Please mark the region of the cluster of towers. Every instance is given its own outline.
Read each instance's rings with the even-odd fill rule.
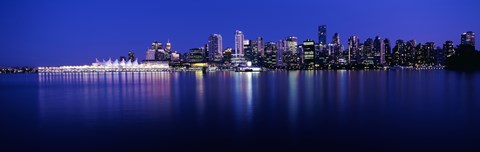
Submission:
[[[208,37],[208,41],[203,47],[190,49],[188,52],[181,55],[171,50],[171,43],[167,43],[164,48],[162,43],[156,41],[152,43],[152,47],[147,50],[146,61],[172,61],[186,63],[209,63],[221,65],[238,65],[239,63],[250,62],[254,65],[272,68],[299,69],[347,68],[376,68],[388,66],[412,66],[416,67],[435,66],[443,66],[446,58],[455,54],[455,47],[452,41],[447,41],[443,44],[443,48],[436,46],[434,42],[418,43],[414,40],[405,41],[401,40],[396,40],[393,45],[389,39],[383,39],[379,36],[372,38],[368,38],[362,42],[358,36],[349,36],[346,48],[341,43],[340,34],[334,32],[331,43],[327,43],[327,25],[322,25],[318,27],[318,43],[311,39],[309,39],[299,42],[297,37],[293,36],[289,36],[284,39],[277,41],[265,42],[261,36],[253,40],[245,39],[244,33],[238,30],[234,32],[235,44],[234,48],[227,48],[223,50],[223,40],[221,34],[212,34]],[[471,32],[462,33],[461,40],[461,44],[475,45],[475,34]]]

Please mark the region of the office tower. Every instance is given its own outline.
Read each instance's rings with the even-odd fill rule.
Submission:
[[[455,52],[454,45],[453,41],[446,41],[443,46],[443,49],[447,58],[451,57],[451,56],[455,55]]]
[[[392,60],[392,65],[402,65],[404,62],[404,52],[405,44],[403,40],[396,40],[396,43],[393,49],[392,55],[393,61]]]
[[[288,52],[288,44],[286,40],[279,40],[278,42],[277,40],[276,46],[277,50],[276,55],[276,66],[283,66],[284,53]]]
[[[358,61],[360,60],[359,55],[359,40],[358,36],[351,36],[348,40],[348,48],[347,63],[350,64],[357,64],[357,60]]]
[[[327,44],[327,26],[325,25],[320,25],[318,28],[318,35],[319,45],[324,46],[328,45]]]
[[[412,65],[418,66],[422,66],[426,64],[427,54],[426,45],[422,45],[420,42],[415,48],[414,51],[414,60],[412,61]],[[409,46],[410,45],[412,45],[407,42],[407,50]]]
[[[367,40],[366,39],[364,43],[363,41],[363,50],[365,57],[363,58],[373,57],[374,55],[374,50],[373,39],[369,38]]]
[[[136,59],[133,52],[131,51],[129,51],[128,54],[128,61],[133,62],[136,60]]]
[[[470,31],[463,33],[461,36],[461,44],[464,45],[471,45],[475,47],[475,33],[471,31]]]
[[[315,63],[315,42],[313,40],[309,39],[307,39],[307,40],[303,42],[302,49],[303,47],[303,52],[304,64],[305,68],[313,67]]]
[[[277,59],[275,58],[277,58],[276,54],[277,56],[277,52],[276,43],[274,42],[269,42],[266,44],[265,51],[266,59],[265,64],[271,68],[274,68],[276,64]]]
[[[235,33],[235,52],[236,56],[243,56],[244,52],[244,35],[242,31],[237,30]]]
[[[260,53],[258,49],[259,48],[258,43],[258,41],[256,40],[250,40],[250,44],[252,49],[252,55],[253,59],[252,61],[252,65],[259,66],[260,64],[259,65],[260,59]]]
[[[338,33],[334,33],[334,35],[332,39],[332,44],[339,45],[340,45],[340,37]]]
[[[381,65],[385,64],[385,47],[382,39],[378,36],[377,35],[374,41],[374,48],[375,56],[379,59],[375,59],[377,60],[376,64],[380,64]]]
[[[435,49],[435,64],[436,66],[440,66],[445,65],[446,57],[445,52],[441,47],[437,46]]]
[[[232,53],[232,48],[226,48],[222,54],[223,56],[223,61],[227,63],[231,63]]]
[[[298,42],[298,38],[294,36],[290,36],[286,38],[286,43],[287,47],[286,52],[292,53],[293,54],[297,54],[298,52],[297,53]]]
[[[210,62],[214,61],[215,57],[217,56],[221,56],[222,54],[223,49],[222,46],[222,36],[219,34],[211,34],[208,39],[207,47],[208,57],[208,61]]]
[[[383,43],[385,50],[385,61],[387,65],[392,65],[392,54],[391,50],[392,52],[390,41],[387,37],[386,39],[384,39]]]
[[[257,40],[258,46],[259,56],[261,56],[263,58],[265,55],[265,44],[262,37],[258,37]]]
[[[425,63],[427,66],[431,66],[435,64],[435,43],[433,42],[426,42],[425,45],[424,49],[425,49],[426,58],[425,59]]]
[[[244,40],[244,45],[243,43],[244,51],[245,54],[244,55],[246,61],[253,61],[254,58],[253,49],[252,45],[250,40]]]
[[[406,66],[413,66],[415,62],[416,42],[415,40],[409,40],[406,44],[405,48],[406,60]]]
[[[338,33],[334,33],[334,37],[333,35],[331,44],[329,44],[330,50],[332,52],[328,53],[333,56],[333,60],[336,62],[338,62],[339,58],[341,58],[342,57],[343,47],[340,43],[340,37]]]

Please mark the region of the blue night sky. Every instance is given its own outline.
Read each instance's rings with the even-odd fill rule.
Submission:
[[[210,33],[217,33],[223,35],[224,47],[233,47],[235,29],[243,30],[246,39],[253,39],[261,35],[267,41],[276,41],[291,35],[298,36],[300,41],[310,38],[317,41],[317,26],[325,23],[328,27],[328,42],[335,31],[340,33],[342,44],[346,45],[348,36],[358,35],[363,43],[366,38],[378,36],[388,38],[393,42],[398,39],[408,40],[414,39],[421,43],[432,41],[439,47],[447,40],[453,40],[457,45],[460,40],[460,34],[466,31],[480,32],[480,1],[476,0],[344,0],[340,1],[310,0],[239,0],[235,1],[219,0],[173,0],[169,1],[159,0],[154,1],[142,0],[131,1],[109,0],[84,0],[78,1],[56,0],[5,0],[0,2],[0,66],[44,66],[89,64],[97,58],[116,58],[126,55],[128,51],[133,50],[138,58],[144,59],[146,50],[154,39],[165,43],[169,38],[175,51],[184,52],[191,48],[200,47],[206,43]]]

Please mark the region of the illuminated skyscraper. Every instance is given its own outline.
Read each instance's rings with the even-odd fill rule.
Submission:
[[[235,53],[238,57],[238,55],[243,56],[244,52],[244,35],[242,31],[237,30],[235,33]]]
[[[298,38],[293,36],[290,36],[286,38],[286,43],[287,47],[286,52],[292,53],[295,54],[299,52],[297,52],[298,48]]]
[[[375,56],[379,58],[379,63],[377,63],[382,65],[385,64],[385,48],[383,40],[378,36],[377,35],[374,41],[374,48]]]
[[[257,40],[258,50],[259,56],[264,57],[265,55],[265,44],[262,37],[258,37]]]
[[[222,46],[222,36],[219,34],[211,34],[208,39],[207,47],[208,53],[208,57],[209,61],[214,61],[216,55],[217,56],[221,56],[222,54],[223,49]]]
[[[305,64],[306,68],[311,67],[313,67],[315,63],[314,64],[315,60],[315,42],[313,40],[309,39],[305,41],[304,41],[302,46],[303,50],[304,66]]]
[[[351,36],[348,40],[348,50],[347,63],[351,64],[355,64],[360,60],[359,49],[359,41],[358,36]]]
[[[323,46],[326,46],[327,44],[327,26],[325,25],[320,25],[318,28],[318,38],[319,42],[318,43]]]
[[[475,33],[471,31],[470,31],[463,33],[461,36],[461,44],[464,45],[470,45],[475,46]]]
[[[447,58],[453,56],[455,53],[454,45],[453,41],[446,41],[443,46],[443,49]]]

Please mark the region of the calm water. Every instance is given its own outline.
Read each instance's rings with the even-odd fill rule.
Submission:
[[[372,150],[450,150],[454,151],[473,150],[480,150],[480,73],[461,73],[438,70],[434,71],[305,71],[250,73],[220,72],[210,73],[193,72],[177,73],[117,73],[95,74],[32,74],[0,75],[0,131],[1,149],[78,151],[95,150],[197,150],[207,148],[230,150],[253,150],[264,149],[297,150],[301,149]]]

